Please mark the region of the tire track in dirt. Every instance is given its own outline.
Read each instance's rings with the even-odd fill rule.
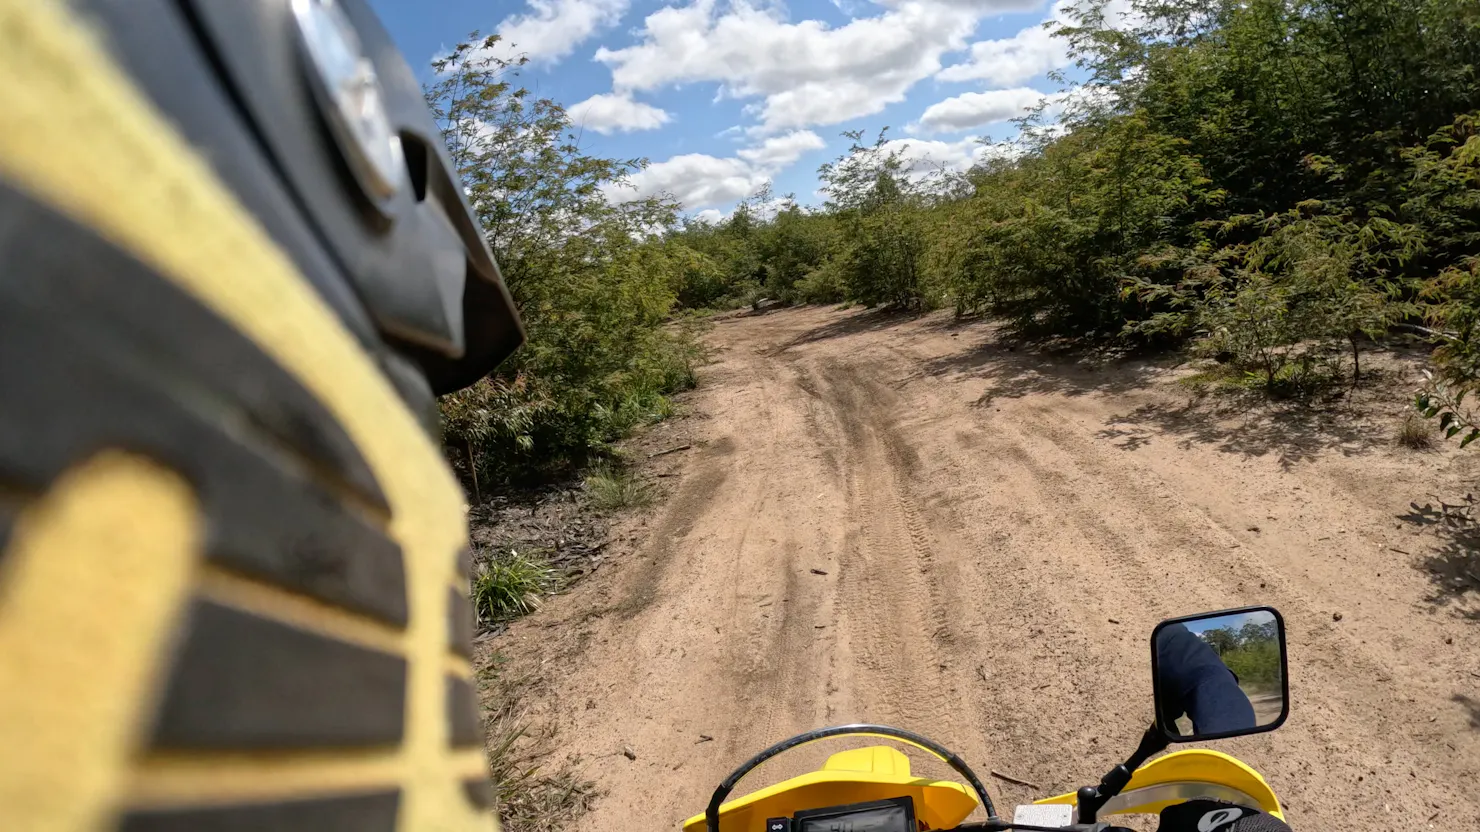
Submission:
[[[708,433],[668,504],[632,527],[646,539],[634,561],[605,572],[513,629],[506,651],[559,667],[535,721],[560,728],[565,748],[607,792],[581,829],[624,830],[641,823],[668,826],[701,809],[714,785],[743,759],[778,739],[820,725],[860,720],[889,722],[934,736],[978,767],[1003,769],[1061,792],[1092,781],[1131,750],[1151,712],[1147,635],[1160,617],[1266,601],[1285,612],[1291,633],[1295,711],[1282,731],[1218,744],[1261,769],[1290,804],[1296,829],[1429,828],[1467,828],[1480,819],[1480,801],[1466,787],[1480,772],[1480,721],[1456,697],[1480,698],[1465,671],[1480,671],[1480,626],[1425,603],[1426,580],[1373,554],[1393,543],[1392,515],[1408,498],[1397,491],[1435,478],[1416,457],[1374,456],[1392,489],[1366,483],[1348,456],[1301,451],[1295,464],[1181,431],[1156,410],[1176,404],[1154,389],[1156,373],[1104,377],[1043,358],[969,344],[987,331],[859,313],[795,310],[720,322],[711,339],[723,350],[698,397]],[[769,766],[756,787],[816,765],[820,753]],[[1042,795],[993,781],[1000,809]]]
[[[1062,513],[1086,541],[1096,541],[1112,571],[1095,590],[1096,604],[1114,614],[1114,599],[1126,599],[1155,619],[1199,608],[1216,608],[1259,600],[1281,608],[1291,629],[1295,663],[1292,674],[1296,715],[1280,734],[1227,743],[1278,758],[1264,773],[1289,782],[1285,798],[1302,809],[1336,814],[1348,803],[1344,794],[1310,793],[1301,786],[1308,781],[1308,760],[1287,767],[1279,758],[1279,748],[1291,743],[1323,749],[1326,761],[1342,760],[1356,748],[1382,749],[1407,714],[1391,714],[1389,693],[1379,685],[1354,688],[1330,684],[1328,671],[1338,662],[1344,671],[1375,679],[1392,678],[1393,670],[1334,632],[1304,597],[1284,589],[1290,582],[1277,580],[1273,571],[1246,559],[1230,531],[1174,510],[1157,512],[1159,523],[1148,523],[1148,493],[1125,466],[1105,468],[1101,450],[1081,437],[1070,437],[1050,414],[1032,414],[1037,443],[1018,433],[1013,461],[1032,477],[1040,494],[1057,494]],[[1446,758],[1411,749],[1383,749],[1384,765],[1406,772],[1438,766],[1453,778],[1461,775]],[[1414,783],[1386,801],[1392,810],[1411,816],[1447,796],[1443,785]],[[1095,507],[1107,504],[1112,475],[1118,505],[1112,514]],[[1333,721],[1331,709],[1309,704],[1343,702],[1341,717]],[[1352,779],[1366,776],[1352,766],[1335,764],[1350,771]],[[1227,568],[1211,568],[1215,558]],[[1125,527],[1141,532],[1139,541]],[[1302,663],[1307,654],[1320,659]]]
[[[856,645],[861,670],[854,705],[857,720],[904,724],[950,726],[953,701],[937,677],[948,667],[939,643],[950,638],[945,614],[952,605],[934,567],[935,546],[905,485],[915,460],[911,454],[901,453],[888,412],[893,395],[869,383],[850,367],[829,363],[821,371],[833,417],[841,429],[844,453],[842,461],[851,528],[856,530],[839,578],[843,616],[849,637]]]

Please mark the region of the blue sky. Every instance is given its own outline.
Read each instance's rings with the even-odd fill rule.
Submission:
[[[636,194],[671,193],[693,214],[716,217],[769,181],[776,196],[794,192],[801,203],[816,203],[817,167],[847,149],[844,130],[890,128],[909,158],[962,170],[987,150],[978,140],[1006,140],[1016,132],[1008,119],[1061,86],[1046,75],[1069,64],[1065,43],[1048,36],[1041,24],[1082,0],[798,0],[792,3],[709,0],[427,0],[369,0],[407,58],[427,78],[431,59],[474,30],[505,35],[502,47],[532,59],[523,74],[524,85],[569,107],[590,152],[615,157],[647,157],[652,165],[634,179]]]
[[[1256,611],[1249,613],[1191,622],[1186,625],[1189,631],[1195,634],[1199,634],[1209,629],[1223,628],[1239,630],[1247,623],[1266,624],[1275,620],[1272,614],[1266,611]]]

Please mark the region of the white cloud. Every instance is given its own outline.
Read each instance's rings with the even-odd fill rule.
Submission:
[[[972,44],[969,61],[948,67],[935,76],[940,80],[949,82],[979,80],[991,85],[1005,85],[1019,84],[1035,76],[1067,66],[1070,62],[1067,40],[1050,35],[1050,30],[1040,24],[1021,30],[1011,38],[983,41]]]
[[[617,24],[628,7],[628,0],[528,0],[529,11],[512,15],[500,22],[496,30],[502,39],[497,48],[508,55],[526,54],[533,61],[557,61],[571,54],[577,46],[600,30]]]
[[[836,29],[819,20],[787,21],[779,11],[739,2],[720,11],[715,0],[698,0],[687,7],[662,9],[646,17],[637,44],[621,49],[599,49],[595,58],[611,67],[616,91],[644,90],[695,82],[718,82],[724,96],[760,99],[753,107],[764,129],[772,131],[836,123],[879,112],[888,105],[902,100],[911,86],[940,71],[943,54],[965,48],[967,39],[981,17],[1005,10],[1036,6],[1041,0],[897,0],[876,17],[858,18]]]
[[[1047,0],[917,0],[926,4],[946,6],[969,9],[975,12],[982,18],[1010,13],[1028,12],[1041,8]],[[880,6],[898,6],[909,0],[875,0]]]
[[[952,82],[979,80],[993,86],[1004,86],[1020,84],[1033,77],[1069,66],[1071,62],[1068,40],[1051,35],[1053,25],[1074,24],[1074,12],[1084,0],[1056,0],[1046,21],[1020,30],[1013,37],[976,42],[970,46],[970,58],[965,62],[947,67],[936,75],[937,80]],[[1131,0],[1111,0],[1104,8],[1105,23],[1111,28],[1129,28],[1141,19],[1131,6]]]
[[[969,137],[953,142],[910,138],[887,141],[882,148],[887,152],[899,152],[906,174],[923,175],[939,171],[960,172],[969,169],[972,165],[1008,151],[995,145],[982,143],[979,137]]]
[[[774,174],[795,162],[805,153],[825,147],[825,142],[812,131],[802,130],[765,138],[759,144],[738,150],[735,157],[719,157],[703,154],[684,154],[653,164],[631,176],[629,186],[607,189],[608,197],[616,201],[627,201],[663,194],[671,195],[687,210],[731,202],[752,195],[769,182]]]
[[[978,93],[964,93],[929,106],[919,118],[919,128],[936,132],[954,132],[1007,121],[1016,118],[1045,99],[1054,101],[1062,96],[1058,94],[1046,94],[1030,88],[1019,87]]]
[[[685,154],[652,164],[631,176],[628,186],[608,189],[608,198],[618,201],[627,201],[665,194],[671,195],[685,208],[691,209],[731,202],[753,194],[769,181],[770,175],[739,158],[723,158],[700,154]]]
[[[774,218],[784,209],[793,204],[793,200],[787,197],[778,197],[758,203],[751,203],[752,216],[761,221],[768,221]],[[697,212],[693,215],[693,219],[711,224],[716,224],[728,220],[734,215],[736,208],[732,208],[726,212],[711,207]]]
[[[649,104],[634,101],[630,96],[612,93],[605,93],[593,96],[570,107],[568,111],[574,126],[589,128],[606,135],[616,132],[630,132],[657,129],[672,120],[667,112]]]
[[[757,146],[740,150],[737,154],[740,158],[762,169],[779,169],[790,165],[807,152],[824,148],[826,143],[816,134],[809,130],[799,130],[785,134],[766,138]]]

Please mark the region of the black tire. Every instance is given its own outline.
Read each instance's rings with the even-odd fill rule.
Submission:
[[[0,750],[0,828],[23,830],[496,830],[472,676],[463,497],[414,403],[418,385],[393,382],[384,370],[393,351],[367,339],[304,271],[302,259],[251,212],[79,20],[61,4],[0,0],[0,212]]]

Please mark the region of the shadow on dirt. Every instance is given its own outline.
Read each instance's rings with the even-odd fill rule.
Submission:
[[[1480,527],[1472,513],[1477,504],[1472,495],[1467,495],[1461,502],[1450,504],[1434,496],[1422,505],[1416,502],[1410,503],[1410,512],[1398,515],[1399,520],[1431,530],[1435,537],[1433,548],[1415,557],[1413,566],[1428,577],[1432,587],[1424,600],[1436,608],[1449,608],[1459,617],[1472,621],[1480,621]]]
[[[1322,406],[1272,402],[1259,394],[1234,392],[1206,394],[1190,391],[1183,405],[1145,404],[1116,417],[1097,435],[1127,450],[1137,450],[1159,435],[1176,438],[1184,447],[1204,443],[1224,452],[1250,456],[1275,455],[1286,468],[1333,449],[1349,456],[1364,453],[1388,439],[1389,428],[1378,422],[1360,418],[1359,409],[1340,403]],[[980,407],[1037,394],[1057,394],[1071,397],[1094,393],[1117,395],[1147,389],[1183,362],[1179,356],[1128,357],[1124,353],[1072,344],[1037,344],[990,339],[969,352],[944,357],[926,364],[926,374],[985,379],[989,386],[974,405]]]
[[[1467,710],[1470,729],[1480,730],[1480,702],[1466,695],[1455,693],[1451,699],[1462,706]]]
[[[1368,453],[1387,440],[1390,431],[1379,422],[1365,420],[1340,408],[1279,404],[1248,397],[1195,397],[1179,408],[1147,404],[1109,420],[1113,428],[1101,433],[1110,437],[1149,431],[1175,437],[1184,445],[1207,444],[1223,452],[1255,457],[1275,455],[1282,467],[1287,469],[1332,449],[1348,457]]]
[[[988,388],[974,404],[980,407],[988,406],[998,399],[1014,399],[1041,393],[1075,396],[1093,392],[1117,393],[1144,387],[1152,377],[1179,363],[1175,357],[1154,361],[1126,357],[1122,352],[1062,342],[1034,342],[1006,341],[992,337],[969,351],[927,361],[923,371],[926,375],[984,379],[989,382]]]
[[[922,316],[918,313],[876,309],[850,314],[800,334],[777,347],[771,354],[780,354],[796,347],[815,342],[890,329],[917,321]]]

